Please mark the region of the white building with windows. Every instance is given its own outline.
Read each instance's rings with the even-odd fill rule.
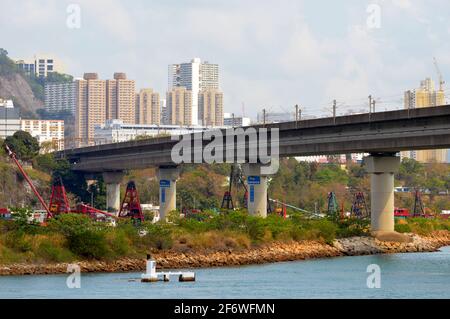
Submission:
[[[107,120],[104,125],[96,125],[94,131],[94,140],[96,145],[124,142],[144,138],[149,138],[159,136],[180,135],[203,132],[211,129],[210,127],[198,126],[193,126],[163,125],[152,125],[130,124],[124,124],[122,120]]]
[[[332,162],[330,157],[329,157],[325,155],[316,155],[312,156],[295,157],[296,160],[300,162],[306,162],[311,163],[313,162],[326,164]],[[350,161],[353,163],[362,163],[364,157],[369,155],[370,154],[356,153],[352,153],[354,154],[350,154]],[[334,156],[333,160],[336,161],[341,164],[345,164],[347,162],[347,158],[345,154],[341,154],[341,155]]]
[[[233,116],[233,114],[231,113],[224,113],[224,126],[229,127],[243,127],[250,126],[251,124],[251,119],[247,117],[237,116]]]
[[[6,137],[11,136],[16,132],[20,130],[20,112],[18,108],[14,108],[13,100],[4,100],[0,98],[0,138],[5,139]]]
[[[33,74],[38,77],[47,77],[49,73],[57,72],[59,73],[63,73],[62,67],[57,59],[53,57],[45,55],[36,55],[33,59],[27,60],[16,60],[16,65],[28,75],[32,75]]]
[[[75,94],[76,86],[75,82],[68,82],[64,83],[45,83],[45,110],[50,113],[58,112],[63,111],[68,111],[72,114],[75,114]]]
[[[203,124],[199,122],[199,91],[207,89],[219,89],[219,69],[218,64],[211,64],[206,61],[202,63],[200,58],[195,58],[190,61],[192,62],[177,64],[171,64],[168,68],[168,89],[169,91],[176,87],[183,87],[192,92],[192,124],[194,125]]]
[[[29,120],[25,119],[21,121],[21,125],[20,130],[30,133],[30,135],[36,138],[41,146],[46,142],[50,142],[48,149],[42,149],[43,152],[64,150],[64,120]]]

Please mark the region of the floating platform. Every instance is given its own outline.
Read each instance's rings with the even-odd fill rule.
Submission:
[[[156,272],[156,261],[151,259],[148,255],[146,265],[146,272],[141,275],[141,282],[156,282],[160,281],[169,282],[170,280],[170,276],[178,276],[178,280],[181,282],[195,282],[195,272]]]

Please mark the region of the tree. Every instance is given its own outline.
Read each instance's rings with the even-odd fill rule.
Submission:
[[[2,157],[6,156],[6,152],[4,146],[4,142],[5,142],[4,140],[0,138],[0,145],[3,147],[0,147],[0,157]]]
[[[177,184],[177,193],[178,201],[182,204],[183,208],[207,209],[219,206],[219,200],[223,194],[225,182],[225,176],[214,173],[205,166],[201,165],[193,171],[183,173],[183,177]]]
[[[42,154],[35,157],[33,161],[33,168],[40,170],[49,174],[51,174],[53,170],[57,167],[57,162],[56,162],[53,154],[51,153],[45,153],[47,154]]]
[[[399,169],[399,173],[397,175],[398,179],[403,180],[405,185],[403,186],[417,187],[423,184],[424,174],[425,168],[424,170],[424,165],[420,163],[413,159],[407,158],[403,158]]]
[[[37,139],[31,136],[28,132],[22,131],[18,131],[12,136],[7,137],[4,143],[8,145],[11,150],[17,155],[18,159],[25,161],[29,161],[36,157],[39,153],[40,148]]]
[[[56,72],[51,72],[53,73],[49,73],[45,79],[45,83],[61,83],[72,82],[73,80],[73,76],[67,74],[63,74]]]
[[[87,190],[87,184],[85,179],[82,173],[76,172],[70,169],[70,163],[66,160],[58,160],[53,170],[53,175],[52,173],[53,180],[61,178],[65,187],[67,191],[77,196],[81,201],[86,202],[90,202],[90,194]]]
[[[431,194],[432,195],[436,194],[440,191],[444,190],[446,185],[445,181],[438,177],[430,177],[432,178],[428,178],[425,182],[424,185],[426,189],[430,190]]]
[[[103,178],[101,174],[99,174],[96,179],[96,183],[91,184],[88,189],[88,191],[95,204],[93,205],[98,209],[107,210],[106,203],[106,185]]]
[[[329,184],[333,182],[339,182],[345,184],[349,183],[348,182],[348,176],[346,172],[339,167],[339,165],[335,164],[331,164],[326,167],[319,170],[315,175],[315,180],[320,184],[325,185]]]
[[[42,143],[40,147],[41,147],[42,154],[43,153],[45,154],[55,151],[55,149],[57,149],[56,143],[52,141],[46,141]]]
[[[17,72],[17,67],[15,63],[8,57],[8,53],[9,52],[4,49],[0,48],[0,75],[10,75]]]

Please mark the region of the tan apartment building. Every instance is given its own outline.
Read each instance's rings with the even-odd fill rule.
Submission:
[[[107,119],[119,119],[128,124],[135,124],[136,116],[136,110],[135,81],[126,79],[126,73],[115,73],[113,80],[101,80],[96,73],[85,73],[83,79],[75,80],[75,132],[74,136],[67,137],[66,147],[81,147],[90,145],[94,145],[94,130],[96,125],[104,125]]]
[[[174,125],[179,125],[188,126],[193,125],[192,116],[192,92],[184,87],[174,87],[169,91],[167,92],[166,101],[166,105],[168,114],[169,124]]]
[[[224,121],[223,106],[223,92],[217,89],[210,88],[200,91],[199,96],[199,117],[201,121],[203,126],[223,126]]]
[[[151,124],[160,125],[161,123],[160,97],[158,93],[153,91],[153,90],[149,88],[147,89],[141,89],[139,93],[136,94],[136,124]]]
[[[441,87],[439,90],[435,90],[435,85],[433,80],[429,78],[421,81],[420,88],[413,90],[409,90],[404,93],[404,105],[405,109],[429,107],[437,107],[446,104],[444,91]],[[437,150],[426,150],[402,152],[402,156],[412,158],[423,163],[430,163],[432,162],[443,163],[447,162],[447,150],[443,149]]]
[[[85,73],[83,79],[75,80],[75,126],[74,147],[80,147],[94,144],[94,127],[98,124],[103,124],[106,120],[106,81],[98,79],[98,75],[95,73]]]
[[[126,124],[135,124],[136,119],[135,84],[135,80],[128,80],[125,73],[114,73],[114,79],[106,81],[106,107],[107,119],[121,119]]]

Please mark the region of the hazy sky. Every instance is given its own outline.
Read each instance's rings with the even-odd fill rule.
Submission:
[[[152,87],[164,96],[167,88],[167,65],[171,63],[186,62],[195,56],[219,65],[221,86],[225,94],[225,111],[241,114],[244,101],[246,115],[254,116],[264,107],[270,111],[291,111],[296,103],[303,105],[305,114],[323,114],[334,98],[338,100],[341,112],[351,109],[362,109],[370,93],[379,99],[379,109],[401,106],[402,91],[418,86],[420,80],[428,75],[437,78],[432,56],[437,58],[442,72],[450,83],[450,2],[446,0],[392,0],[304,1],[232,0],[214,1],[84,0],[80,1],[44,0],[0,0],[0,46],[8,50],[12,58],[27,58],[40,53],[52,54],[63,61],[68,73],[80,78],[84,72],[98,72],[102,78],[111,78],[115,71],[126,72],[129,78],[137,80],[137,87]],[[81,9],[81,28],[67,28],[68,4],[78,4]],[[379,4],[380,20],[367,10],[370,4]],[[371,27],[375,21],[380,21],[380,28]]]

